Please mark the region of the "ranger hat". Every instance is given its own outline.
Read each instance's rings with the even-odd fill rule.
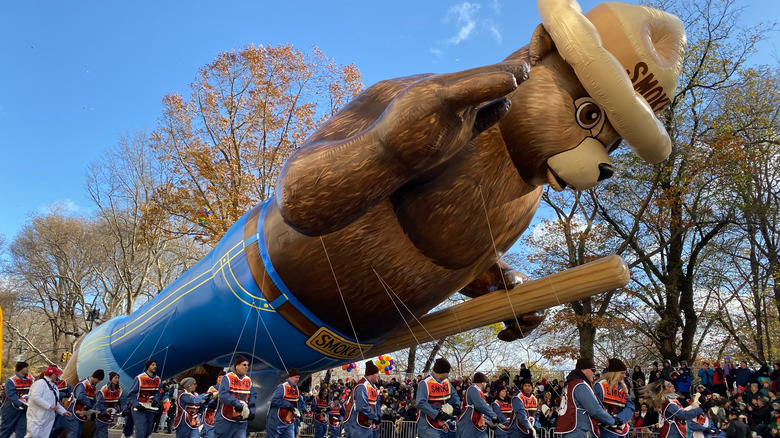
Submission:
[[[682,64],[686,40],[684,26],[680,19],[664,11],[622,2],[604,2],[584,15],[576,0],[538,0],[538,7],[544,27],[553,40],[560,55],[572,68],[587,92],[606,113],[611,124],[622,138],[626,140],[641,158],[650,163],[657,163],[665,159],[671,151],[671,141],[663,125],[656,117],[670,102],[674,95]]]

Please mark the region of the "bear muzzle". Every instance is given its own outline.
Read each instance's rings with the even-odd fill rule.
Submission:
[[[608,155],[606,146],[600,141],[593,137],[586,137],[577,147],[557,154],[547,159],[548,168],[547,175],[548,182],[554,190],[561,191],[569,185],[575,190],[584,190],[594,187],[601,181],[611,177],[614,173],[614,167]]]

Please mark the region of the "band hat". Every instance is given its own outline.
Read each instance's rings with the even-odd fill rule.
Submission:
[[[578,370],[594,369],[595,365],[594,361],[590,358],[579,358],[576,363],[575,365],[575,369]]]
[[[569,64],[588,93],[605,111],[611,124],[622,138],[626,140],[641,158],[653,165],[663,160],[671,153],[671,141],[663,125],[655,114],[663,110],[673,98],[681,68],[686,39],[683,23],[676,17],[666,12],[642,6],[617,2],[602,3],[584,15],[576,0],[538,0],[538,8],[544,26],[554,42],[560,55]]]
[[[365,367],[365,376],[369,376],[380,373],[378,367],[370,360],[366,362]]]
[[[432,368],[432,372],[442,374],[450,372],[451,366],[449,362],[444,358],[437,358]]]
[[[186,389],[191,385],[196,383],[196,380],[192,377],[185,377],[181,382],[181,387],[185,389]]]
[[[608,359],[608,364],[607,371],[610,372],[623,372],[627,371],[627,366],[619,359],[615,358],[612,358]]]

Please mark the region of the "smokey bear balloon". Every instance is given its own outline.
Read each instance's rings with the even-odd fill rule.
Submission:
[[[320,127],[285,164],[274,196],[239,219],[210,254],[134,314],[113,318],[88,334],[76,354],[79,377],[101,368],[118,372],[125,387],[149,357],[157,360],[164,378],[204,363],[226,367],[237,352],[251,358],[252,369],[259,373],[298,368],[308,372],[354,362],[409,320],[424,314],[460,289],[473,297],[497,287],[508,270],[495,257],[510,248],[528,226],[537,208],[545,183],[557,190],[591,188],[614,173],[608,153],[623,139],[649,164],[663,160],[670,152],[670,139],[656,116],[673,98],[686,39],[681,21],[666,12],[619,2],[603,3],[584,15],[574,0],[538,0],[542,22],[533,33],[530,43],[500,63],[451,74],[420,75],[389,80],[371,86]],[[522,315],[503,337],[511,340],[538,322],[534,315]],[[510,283],[520,277],[508,275]]]

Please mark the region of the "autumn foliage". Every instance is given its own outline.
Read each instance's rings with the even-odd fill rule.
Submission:
[[[164,96],[163,111],[153,136],[153,146],[159,157],[173,172],[172,182],[159,190],[149,211],[163,211],[177,219],[169,231],[175,234],[190,234],[207,243],[215,243],[234,222],[253,206],[273,195],[275,182],[284,160],[314,131],[319,124],[359,93],[362,87],[360,72],[355,65],[342,66],[329,59],[314,46],[309,52],[303,52],[288,45],[262,47],[248,46],[240,50],[220,53],[213,62],[200,69],[187,94],[174,93]]]

